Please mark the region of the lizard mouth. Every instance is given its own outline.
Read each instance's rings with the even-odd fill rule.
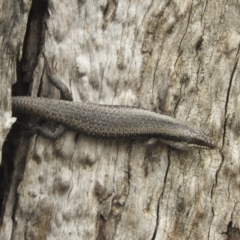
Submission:
[[[217,145],[215,141],[211,139],[207,139],[207,141],[205,140],[206,141],[200,140],[195,140],[194,143],[190,144],[192,145],[199,148],[208,149],[214,149],[218,146]]]

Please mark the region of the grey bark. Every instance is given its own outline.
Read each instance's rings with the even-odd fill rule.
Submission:
[[[0,153],[2,157],[2,147],[8,133],[15,120],[16,119],[11,117],[11,87],[16,79],[17,69],[17,63],[20,59],[23,45],[23,37],[26,29],[26,25],[27,21],[29,4],[27,1],[17,2],[0,0],[1,7],[0,24],[1,56],[0,57],[0,66],[1,64],[0,73],[1,78],[0,99]],[[1,158],[0,163],[1,165]]]
[[[29,42],[37,41],[38,48],[21,57],[25,83],[33,79],[31,95],[36,96],[41,88],[41,96],[58,98],[60,93],[49,83],[40,49],[47,55],[50,66],[70,89],[75,101],[135,106],[165,113],[208,130],[218,143],[218,149],[213,151],[179,151],[160,143],[155,147],[152,159],[145,158],[145,140],[106,140],[90,138],[69,131],[56,141],[52,141],[37,135],[32,136],[28,144],[24,136],[14,158],[15,166],[11,185],[3,211],[0,237],[4,239],[221,239],[239,239],[240,218],[239,189],[240,180],[239,169],[240,143],[239,124],[240,112],[239,52],[240,26],[239,18],[240,6],[238,2],[214,1],[167,1],[161,0],[127,1],[63,1],[49,0],[46,9],[46,29],[42,28],[40,38],[44,35],[44,42],[37,40],[38,35],[31,35]],[[12,82],[6,72],[10,72],[15,80],[16,65],[7,65],[6,56],[1,59],[6,66],[1,71],[2,80],[9,87]],[[22,30],[13,38],[22,49]],[[0,97],[9,105],[6,111],[10,111],[10,90],[5,97]],[[19,24],[20,29],[27,22],[25,17]],[[35,60],[30,65],[27,61],[32,55]],[[3,35],[6,42],[14,41],[9,39]],[[15,57],[19,56],[19,51],[14,51]]]

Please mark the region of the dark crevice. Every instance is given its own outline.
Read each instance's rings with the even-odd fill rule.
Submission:
[[[170,166],[170,149],[168,152],[168,164],[165,175],[164,180],[164,185],[166,182],[167,178]]]
[[[195,46],[196,51],[202,50],[201,49],[203,42],[203,36],[200,36],[200,37],[197,42]]]
[[[33,0],[29,15],[22,53],[23,51],[21,63],[17,61],[16,67],[17,77],[17,83],[13,86],[12,93],[13,96],[18,95],[28,95],[29,91],[29,86],[32,80],[34,70],[38,62],[38,57],[44,44],[45,34],[45,22],[47,10],[47,0]],[[9,198],[15,199],[15,206],[17,203],[17,187],[21,181],[25,166],[25,156],[27,151],[28,143],[27,138],[21,138],[26,129],[22,129],[19,124],[14,124],[7,137],[3,146],[2,163],[0,170],[0,225],[2,225],[4,213],[6,208],[6,204]],[[26,122],[26,117],[22,116],[19,116],[18,121],[22,122]],[[19,49],[18,55],[15,59],[19,59],[19,55],[22,49]],[[21,144],[21,150],[16,150],[19,148],[19,144]],[[14,206],[12,206],[13,214],[14,216]],[[12,204],[14,201],[10,201]],[[16,152],[20,152],[20,154]],[[13,222],[14,224],[14,217]]]
[[[45,26],[45,21],[47,14],[47,0],[33,0],[31,9],[29,15],[25,39],[24,38],[23,50],[23,54],[21,64],[22,75],[22,79],[21,79],[23,83],[28,83],[32,81],[32,78],[34,70],[38,62],[38,57],[41,51],[44,44],[45,34],[46,24]]]
[[[223,234],[227,235],[227,240],[236,240],[240,239],[240,229],[232,226],[233,225],[232,221],[230,221],[227,227],[227,232],[223,232]]]

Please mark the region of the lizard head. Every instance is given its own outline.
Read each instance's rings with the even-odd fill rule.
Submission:
[[[186,134],[179,136],[163,138],[159,139],[163,142],[175,148],[182,150],[190,150],[193,148],[204,149],[208,150],[215,149],[217,146],[216,142],[207,134],[202,130],[200,129],[195,129],[197,128],[193,129],[189,130],[191,131],[186,131]]]

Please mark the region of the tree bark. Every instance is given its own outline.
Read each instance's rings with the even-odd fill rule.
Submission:
[[[13,52],[13,59],[21,58],[19,80],[25,92],[26,83],[31,83],[30,90],[32,96],[59,98],[59,92],[50,84],[41,52],[44,51],[51,69],[69,88],[73,94],[74,101],[89,102],[100,104],[135,106],[165,113],[209,131],[218,144],[218,148],[212,151],[204,150],[180,151],[159,143],[154,150],[152,160],[145,157],[145,140],[107,140],[90,138],[69,130],[56,141],[49,140],[39,135],[35,135],[29,139],[25,136],[20,139],[18,148],[14,150],[14,167],[10,187],[6,191],[2,206],[0,239],[175,239],[240,239],[239,169],[240,143],[239,124],[240,110],[239,53],[240,26],[239,17],[240,6],[238,2],[190,0],[178,1],[150,0],[140,1],[116,0],[100,1],[81,1],[33,0],[30,12],[26,1],[24,14],[29,14],[28,24],[25,17],[18,23],[14,22],[13,29],[26,27],[10,38],[6,31],[2,34],[4,41],[8,43],[15,42],[17,46]],[[6,54],[1,59],[5,67],[1,71],[2,82],[9,88],[11,79],[16,79],[16,64],[8,64]],[[10,90],[1,99],[2,110],[10,112]],[[24,44],[20,44],[25,31]],[[4,109],[3,98],[8,107]],[[15,6],[7,10],[14,12]],[[1,118],[2,127],[5,120]],[[9,113],[6,117],[11,120]]]
[[[16,119],[11,117],[11,87],[16,79],[17,69],[17,63],[21,57],[21,53],[23,41],[27,20],[29,7],[27,1],[23,2],[6,1],[2,0],[0,1],[1,7],[0,23],[1,43],[1,49],[0,62],[1,66],[0,71],[1,80],[0,97],[0,104],[1,108],[0,117],[0,153],[2,157],[2,147],[8,133],[15,120]],[[0,166],[1,164],[1,158],[0,160]]]

